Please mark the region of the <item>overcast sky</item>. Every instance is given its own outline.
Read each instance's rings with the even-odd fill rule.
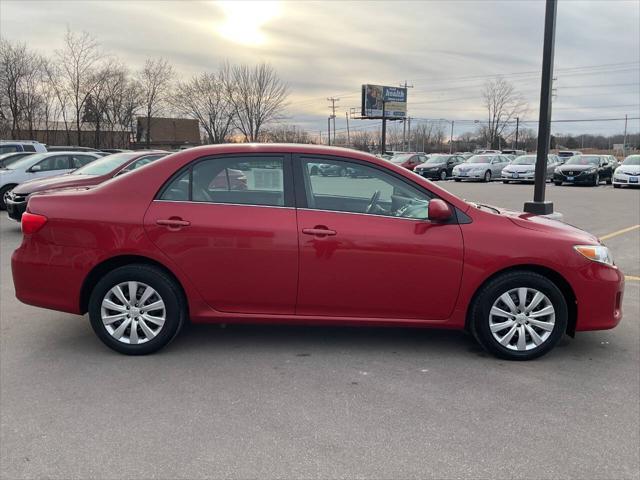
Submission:
[[[22,41],[43,53],[52,53],[61,43],[65,28],[89,31],[99,40],[105,51],[118,56],[134,69],[139,68],[147,57],[162,56],[170,60],[182,76],[216,68],[223,60],[250,63],[269,61],[290,87],[289,121],[315,131],[326,128],[329,96],[340,97],[337,128],[345,128],[344,111],[359,106],[361,83],[396,85],[406,80],[415,87],[409,90],[409,114],[417,120],[445,118],[456,121],[456,134],[474,129],[473,120],[485,119],[480,92],[487,78],[501,73],[529,100],[528,120],[537,120],[544,14],[544,1],[496,1],[357,2],[333,1],[317,2],[109,1],[60,1],[0,0],[0,32],[4,38]],[[556,94],[553,119],[590,119],[640,116],[640,0],[598,0],[590,1],[559,0],[555,58]],[[624,122],[554,123],[553,132],[622,132]],[[629,130],[640,131],[640,120],[629,121]],[[351,127],[373,124],[366,121],[353,121]]]

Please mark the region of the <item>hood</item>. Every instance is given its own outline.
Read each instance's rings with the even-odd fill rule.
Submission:
[[[535,171],[535,165],[528,165],[522,164],[520,165],[509,165],[504,168],[505,171],[512,172],[520,172]]]
[[[415,167],[416,169],[418,168],[422,169],[431,168],[436,168],[440,167],[445,164],[445,162],[437,163],[425,163],[427,162],[420,164]]]
[[[620,166],[616,168],[616,173],[622,173],[626,174],[639,175],[640,173],[640,165],[620,165]]]
[[[583,171],[595,168],[599,168],[598,167],[597,165],[567,165],[565,164],[558,167],[562,172],[571,171]]]
[[[454,167],[460,170],[464,171],[477,168],[489,168],[491,164],[485,163],[465,163]]]
[[[104,180],[102,176],[86,175],[80,175],[66,174],[45,178],[32,180],[21,184],[13,189],[14,193],[19,194],[26,195],[47,190],[94,185]]]

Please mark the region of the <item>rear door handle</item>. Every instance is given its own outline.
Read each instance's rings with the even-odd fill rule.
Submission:
[[[163,226],[166,226],[172,228],[178,228],[185,227],[190,225],[190,222],[177,218],[172,218],[168,219],[162,219],[156,220],[156,224]]]
[[[331,230],[326,227],[318,226],[314,227],[316,228],[304,228],[302,231],[303,234],[319,236],[332,236],[336,235],[337,232],[335,230]]]

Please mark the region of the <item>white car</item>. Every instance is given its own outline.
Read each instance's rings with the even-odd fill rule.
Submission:
[[[455,181],[459,182],[463,180],[478,180],[488,182],[494,179],[500,179],[502,170],[511,162],[506,156],[499,154],[483,154],[481,155],[475,155],[467,159],[465,162],[454,167],[452,173]]]
[[[36,141],[28,140],[2,140],[0,143],[0,154],[15,152],[29,152],[38,153],[47,152],[47,149],[45,145]]]
[[[619,167],[616,168],[613,178],[613,184],[614,188],[619,188],[624,185],[640,186],[640,155],[631,155],[626,158]]]
[[[4,168],[0,169],[0,209],[6,209],[5,199],[5,195],[16,186],[24,182],[35,179],[49,177],[62,174],[67,173],[96,160],[102,156],[88,152],[47,152],[45,153],[35,153],[10,164]]]

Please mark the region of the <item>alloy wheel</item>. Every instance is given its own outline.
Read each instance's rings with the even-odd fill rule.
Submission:
[[[509,290],[498,297],[492,305],[489,315],[489,327],[494,339],[501,345],[509,350],[526,351],[534,349],[545,343],[551,335],[555,327],[555,309],[549,298],[544,293],[532,288],[520,287]]]
[[[485,182],[489,182],[491,179],[491,173],[492,172],[488,171],[485,173],[484,180]]]
[[[156,290],[145,283],[134,281],[129,281],[118,284],[106,292],[101,304],[101,320],[106,330],[113,338],[122,343],[134,345],[146,343],[156,337],[163,328],[166,318],[166,310],[164,301]]]
[[[442,180],[446,180],[447,178],[447,173],[444,169],[440,174],[440,179]]]

